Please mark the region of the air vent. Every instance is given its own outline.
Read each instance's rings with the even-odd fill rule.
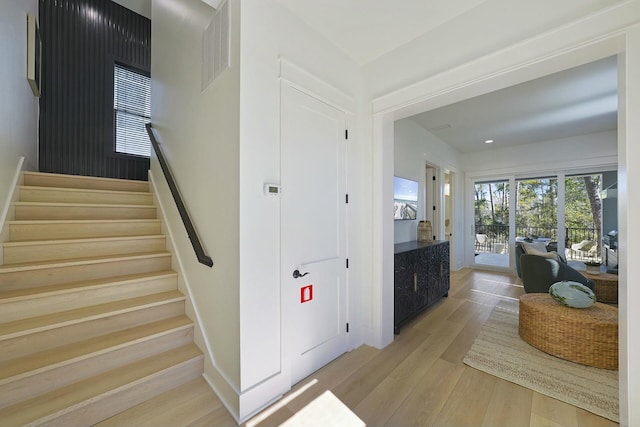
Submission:
[[[229,68],[230,58],[230,35],[229,2],[224,2],[216,11],[210,23],[205,29],[203,33],[203,54],[202,77],[202,90],[206,89],[223,71]]]
[[[428,130],[431,132],[436,132],[441,131],[452,127],[451,126],[450,124],[441,124],[443,125],[439,125],[429,128]]]

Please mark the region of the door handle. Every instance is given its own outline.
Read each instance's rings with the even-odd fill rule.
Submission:
[[[300,273],[301,272],[297,269],[293,271],[293,278],[295,279],[306,276],[310,272]]]

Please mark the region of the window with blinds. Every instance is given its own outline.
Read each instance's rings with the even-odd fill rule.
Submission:
[[[144,125],[150,121],[151,96],[150,81],[149,77],[120,65],[116,64],[114,68],[114,111],[115,133],[115,151],[119,153],[139,156],[150,157],[150,141]]]

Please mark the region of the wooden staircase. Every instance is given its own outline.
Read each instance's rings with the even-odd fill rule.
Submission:
[[[0,426],[46,425],[50,426],[137,425],[156,419],[152,425],[202,425],[221,405],[203,378],[203,355],[193,342],[194,324],[185,314],[185,297],[177,289],[177,273],[171,269],[171,254],[165,250],[165,241],[147,182],[24,172],[24,184],[18,188],[19,201],[13,204],[15,220],[8,222],[9,240],[3,244],[3,262],[0,266]]]

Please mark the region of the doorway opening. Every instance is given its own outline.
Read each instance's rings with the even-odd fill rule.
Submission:
[[[509,268],[510,259],[509,254],[509,225],[510,211],[509,207],[510,189],[510,180],[495,180],[493,181],[476,182],[474,186],[474,264],[494,267]]]

